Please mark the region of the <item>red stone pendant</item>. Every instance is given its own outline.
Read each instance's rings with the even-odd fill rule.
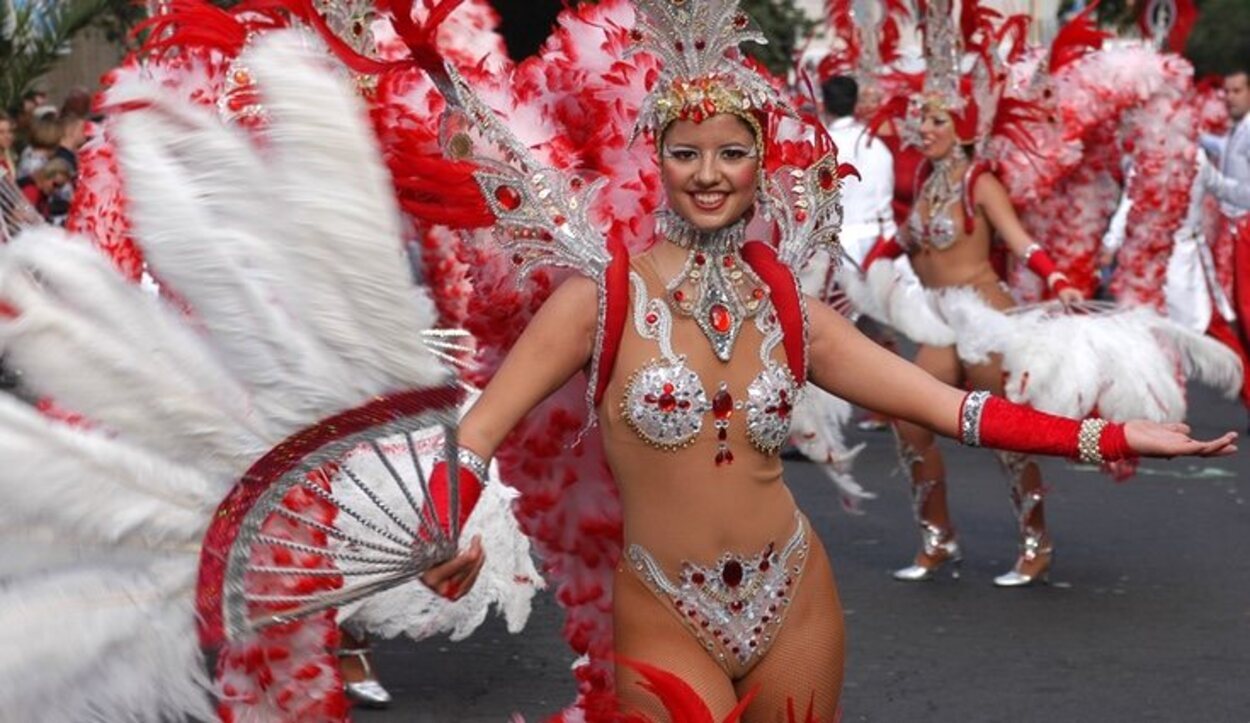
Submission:
[[[522,205],[522,198],[519,192],[511,186],[501,185],[496,188],[494,195],[501,207],[508,211],[515,211]]]
[[[709,321],[712,327],[717,333],[724,334],[729,332],[732,324],[732,317],[728,308],[721,304],[714,304],[709,311]]]

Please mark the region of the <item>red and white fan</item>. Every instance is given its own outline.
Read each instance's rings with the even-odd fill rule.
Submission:
[[[244,60],[257,82],[265,127],[248,133],[152,82],[119,82],[106,98],[135,237],[161,293],[134,284],[91,241],[48,227],[29,229],[0,249],[0,351],[37,407],[4,395],[0,406],[0,593],[0,709],[15,720],[78,721],[210,719],[237,720],[290,721],[342,720],[348,711],[332,650],[337,639],[336,608],[351,606],[365,629],[385,621],[389,633],[470,632],[494,604],[517,630],[540,581],[510,509],[516,493],[490,478],[467,520],[453,470],[446,505],[430,504],[430,458],[455,442],[454,427],[465,392],[442,358],[460,346],[454,334],[434,330],[435,306],[412,278],[394,191],[359,100],[345,77],[330,70],[319,42],[296,32],[275,32],[257,40]],[[454,554],[462,537],[482,535],[486,565],[473,592],[457,602],[444,601],[416,580],[424,570]],[[216,652],[216,675],[206,675],[204,650]],[[391,608],[369,609],[389,590]]]

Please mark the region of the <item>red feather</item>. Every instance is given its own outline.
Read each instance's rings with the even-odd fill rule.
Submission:
[[[140,23],[132,30],[132,38],[148,32],[147,39],[140,50],[146,53],[161,53],[172,48],[216,50],[233,57],[242,51],[250,30],[274,29],[286,24],[275,11],[262,11],[245,25],[236,14],[216,7],[206,0],[173,0],[166,11]]]
[[[1056,36],[1051,46],[1048,70],[1052,74],[1087,54],[1100,48],[1109,35],[1098,28],[1092,19],[1092,14],[1099,3],[1094,2],[1064,26]]]
[[[897,20],[892,16],[887,18],[882,22],[878,47],[878,53],[880,61],[885,64],[891,64],[895,62],[901,57],[900,48],[901,35]]]
[[[703,700],[690,685],[674,674],[643,662],[617,657],[617,662],[635,670],[645,679],[637,684],[656,696],[664,706],[671,723],[715,723],[712,714]],[[733,710],[723,719],[722,723],[738,723],[746,709],[758,693],[757,687],[746,694]],[[626,718],[626,723],[655,723],[639,713]]]

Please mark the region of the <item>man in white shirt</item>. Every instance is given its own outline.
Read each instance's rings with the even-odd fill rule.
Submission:
[[[880,236],[891,239],[896,232],[892,206],[894,190],[893,157],[883,141],[872,136],[865,125],[855,117],[859,96],[858,83],[849,76],[833,76],[822,84],[824,120],[829,133],[838,148],[838,161],[853,164],[862,178],[849,177],[844,180],[842,190],[843,221],[840,238],[844,254],[859,265]],[[829,259],[822,254],[814,258],[802,275],[804,291],[822,298],[828,282]]]
[[[1204,135],[1201,140],[1203,148],[1212,155],[1213,164],[1230,188],[1230,193],[1216,194],[1221,200],[1221,223],[1215,249],[1232,247],[1233,251],[1233,285],[1232,294],[1233,310],[1237,316],[1236,325],[1243,348],[1250,339],[1250,207],[1232,191],[1235,187],[1250,188],[1250,67],[1238,69],[1224,77],[1225,102],[1232,122],[1229,132],[1222,136]]]
[[[892,238],[897,234],[892,205],[894,193],[893,157],[883,141],[874,137],[855,116],[859,100],[858,82],[848,76],[833,76],[822,84],[823,120],[838,150],[838,161],[853,164],[862,178],[846,177],[842,186],[843,221],[840,236],[843,254],[858,266],[880,237]],[[811,260],[800,276],[804,292],[825,299],[832,284],[830,258],[821,252]],[[885,429],[885,419],[870,415],[858,425],[863,429]],[[892,348],[888,332],[877,328],[865,328],[865,332]]]

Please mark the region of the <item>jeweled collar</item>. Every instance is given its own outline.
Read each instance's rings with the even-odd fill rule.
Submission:
[[[763,282],[743,260],[740,251],[745,239],[746,217],[724,228],[709,232],[698,230],[674,212],[668,211],[661,214],[658,223],[659,232],[675,244],[687,250],[687,257],[681,273],[666,283],[666,301],[676,314],[694,319],[721,361],[729,361],[734,344],[744,322],[759,312],[768,293]]]
[[[657,233],[683,249],[697,248],[712,253],[722,253],[739,249],[745,243],[747,220],[745,216],[736,222],[715,231],[705,231],[697,228],[670,208],[657,213]]]

